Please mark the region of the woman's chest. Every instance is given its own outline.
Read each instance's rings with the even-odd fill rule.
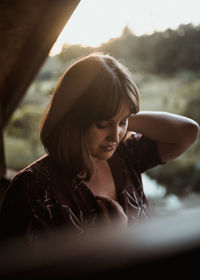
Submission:
[[[112,173],[108,164],[107,163],[103,166],[102,166],[96,170],[95,171],[89,182],[85,182],[86,185],[94,195],[95,196],[102,196],[110,199],[117,200],[117,197],[116,188]]]

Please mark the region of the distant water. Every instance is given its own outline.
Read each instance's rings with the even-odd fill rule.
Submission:
[[[156,180],[152,179],[144,173],[142,175],[144,190],[146,197],[149,199],[150,203],[153,201],[153,205],[152,205],[155,213],[158,214],[167,214],[172,212],[183,211],[187,209],[200,209],[200,194],[192,193],[190,193],[186,196],[180,199],[177,195],[173,194],[166,194],[166,187],[157,183]]]
[[[160,185],[155,181],[157,180],[152,179],[148,176],[146,174],[142,174],[143,183],[145,195],[148,197],[157,198],[155,197],[161,198],[165,196],[166,192],[166,188],[164,186]]]

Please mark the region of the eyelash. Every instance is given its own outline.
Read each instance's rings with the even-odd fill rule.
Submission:
[[[96,126],[101,129],[107,128],[105,127],[107,126],[103,126],[97,123],[96,122]]]
[[[109,124],[104,125],[100,125],[97,121],[96,125],[98,128],[103,129],[107,128],[109,125]],[[120,123],[120,126],[126,126],[127,122],[128,121],[124,121]]]

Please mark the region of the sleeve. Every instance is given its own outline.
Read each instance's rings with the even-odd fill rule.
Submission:
[[[139,173],[143,173],[149,169],[161,164],[165,163],[161,160],[159,155],[157,142],[152,140],[148,138],[143,135],[137,133],[133,133],[130,138],[127,139],[123,144],[123,148],[126,158],[133,164],[135,169],[137,169]]]
[[[11,183],[4,198],[4,199],[0,213],[0,239],[1,241],[15,237],[21,236],[26,234],[27,230],[32,214],[32,212],[28,202],[27,195],[26,190],[25,192],[24,184],[22,176],[16,176]]]

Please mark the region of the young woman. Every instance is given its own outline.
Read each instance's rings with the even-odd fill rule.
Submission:
[[[117,225],[123,228],[149,216],[149,206],[143,190],[141,175],[146,170],[175,158],[182,154],[197,138],[199,127],[197,123],[192,120],[182,116],[163,112],[139,112],[139,95],[138,90],[128,70],[115,59],[109,55],[98,53],[94,53],[81,59],[68,68],[58,83],[42,121],[41,130],[41,141],[45,148],[47,154],[18,173],[11,183],[4,201],[0,216],[1,239],[24,234],[32,241],[39,232],[49,231],[61,227],[68,227],[78,233],[82,233],[93,228],[100,222],[104,225],[112,226]]]

